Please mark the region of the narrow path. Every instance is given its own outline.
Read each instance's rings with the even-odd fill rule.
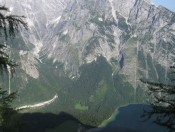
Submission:
[[[57,93],[53,98],[47,101],[42,102],[31,105],[26,105],[19,107],[18,107],[14,110],[18,110],[27,109],[40,107],[48,105],[54,102],[58,97]]]

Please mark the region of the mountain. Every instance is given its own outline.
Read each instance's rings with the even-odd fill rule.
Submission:
[[[49,105],[39,108],[27,110],[25,111],[37,111],[58,113],[62,111],[70,114],[77,118],[85,124],[90,125],[97,126],[104,120],[110,117],[116,108],[129,103],[144,103],[147,97],[145,93],[146,89],[138,79],[145,78],[154,81],[163,81],[167,79],[169,66],[174,64],[175,56],[175,14],[162,6],[157,7],[148,0],[56,0],[39,0],[35,1],[29,0],[23,0],[19,1],[7,0],[6,1],[0,0],[0,2],[10,8],[11,13],[26,16],[26,20],[29,26],[29,31],[22,31],[13,39],[8,39],[10,55],[18,64],[15,77],[3,84],[10,90],[19,92],[19,97],[16,102],[16,106],[30,105],[51,99],[57,94],[58,98]]]

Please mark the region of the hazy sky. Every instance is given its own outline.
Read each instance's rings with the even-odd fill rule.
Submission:
[[[175,12],[175,0],[152,0],[154,4],[155,3],[157,5],[162,5],[171,10]]]

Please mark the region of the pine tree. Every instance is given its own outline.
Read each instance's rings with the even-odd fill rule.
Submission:
[[[15,34],[20,31],[18,30],[23,27],[26,29],[27,29],[27,25],[24,21],[24,16],[10,15],[12,14],[8,15],[7,15],[9,11],[10,10],[6,7],[2,6],[0,6],[0,36],[1,38],[4,37],[6,41],[8,38],[9,37],[15,37]],[[8,68],[9,68],[12,73],[14,70],[15,65],[16,67],[15,63],[12,62],[9,58],[8,54],[5,53],[5,51],[6,45],[2,44],[0,44],[0,69],[1,73],[6,72],[7,74]]]
[[[2,77],[4,73],[8,74],[13,75],[16,64],[12,61],[10,59],[8,53],[6,53],[6,47],[8,44],[7,42],[8,38],[11,37],[15,37],[15,35],[18,31],[19,33],[20,28],[24,28],[27,29],[27,25],[24,21],[24,16],[12,15],[7,7],[4,6],[0,6],[0,39],[1,39],[6,41],[5,44],[0,44],[0,72]],[[11,132],[11,131],[15,132],[14,128],[11,128],[11,124],[12,118],[17,113],[11,106],[11,104],[15,98],[16,94],[17,93],[13,93],[9,94],[1,88],[0,89],[0,131],[7,132]],[[14,123],[16,123],[14,120],[16,119],[13,119]]]
[[[171,72],[171,76],[170,83],[166,84],[167,83],[157,83],[143,80],[142,78],[141,80],[142,82],[147,85],[149,96],[150,94],[150,104],[151,108],[148,112],[148,110],[144,110],[144,114],[141,116],[143,117],[147,120],[153,117],[154,119],[155,117],[154,123],[159,124],[157,125],[163,126],[168,128],[170,132],[174,132],[175,130],[175,85],[174,80],[175,80],[174,76],[175,70],[174,72],[175,67],[170,67],[170,69],[174,71]]]

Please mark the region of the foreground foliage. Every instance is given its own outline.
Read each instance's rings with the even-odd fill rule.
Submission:
[[[12,61],[10,59],[8,53],[6,53],[6,49],[8,44],[7,41],[9,37],[14,37],[17,32],[18,32],[20,28],[25,27],[23,28],[27,29],[27,25],[23,20],[24,17],[22,16],[12,15],[7,7],[1,6],[0,7],[0,35],[2,42],[3,40],[5,41],[4,44],[0,44],[0,71],[2,76],[4,72],[5,73],[8,74],[13,75],[14,71],[14,67],[17,65]],[[0,89],[0,131],[7,132],[12,132],[10,131],[16,132],[14,131],[19,131],[16,126],[16,123],[20,123],[18,122],[16,117],[17,115],[17,111],[16,111],[12,108],[11,104],[15,98],[16,97],[16,93],[13,93],[9,94],[1,88]]]

